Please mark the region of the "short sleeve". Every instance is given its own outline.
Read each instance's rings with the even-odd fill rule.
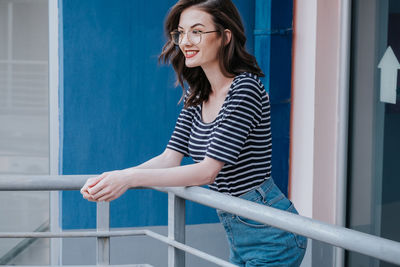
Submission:
[[[217,125],[215,129],[205,156],[207,156],[231,165],[235,165],[246,140],[249,134],[261,121],[262,107],[262,92],[264,89],[260,87],[256,80],[247,77],[242,80],[232,89],[231,96],[228,98],[223,116],[221,120]]]
[[[186,157],[189,155],[188,148],[189,138],[191,130],[192,124],[193,113],[192,108],[182,108],[182,109],[179,115],[173,132],[168,144],[167,143],[167,148],[174,150],[181,153]],[[186,99],[188,92],[186,92],[184,102]]]

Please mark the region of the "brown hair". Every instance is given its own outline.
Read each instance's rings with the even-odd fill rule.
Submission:
[[[185,64],[185,58],[179,47],[173,43],[169,33],[177,29],[179,22],[181,13],[186,9],[193,6],[211,15],[217,31],[222,37],[222,44],[226,43],[226,37],[223,33],[225,29],[231,30],[231,40],[228,45],[222,45],[218,54],[220,67],[226,77],[233,77],[242,72],[247,72],[255,74],[262,77],[264,75],[258,65],[255,57],[248,53],[245,48],[246,38],[242,21],[239,12],[231,0],[180,0],[171,8],[165,22],[165,33],[168,39],[162,50],[159,60],[164,63],[171,63],[177,75],[177,84],[181,85],[183,89],[183,94],[181,100],[185,94],[184,81],[190,86],[190,92],[184,104],[185,108],[198,105],[208,100],[211,90],[211,86],[204,72],[201,67],[188,68]]]

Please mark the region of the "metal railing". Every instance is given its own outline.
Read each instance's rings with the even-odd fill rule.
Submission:
[[[97,265],[110,265],[110,237],[123,236],[145,235],[168,244],[168,266],[185,266],[185,260],[184,251],[221,266],[236,266],[228,262],[191,247],[185,244],[185,199],[241,216],[336,246],[363,254],[395,264],[400,265],[400,243],[387,239],[330,224],[287,212],[216,192],[200,187],[170,187],[162,188],[154,187],[153,189],[168,193],[168,237],[159,234],[149,230],[109,231],[109,203],[103,202],[97,204],[97,232],[64,232],[58,233],[44,232],[40,233],[34,232],[0,233],[0,238],[52,238],[97,237]],[[79,190],[89,176],[84,175],[62,176],[8,176],[2,175],[0,179],[0,191],[42,191],[65,190]]]
[[[0,265],[6,265],[14,259],[23,252],[29,247],[36,241],[36,238],[25,238],[20,242],[10,249],[10,250],[0,257]],[[50,227],[49,220],[47,220],[41,224],[38,228],[33,231],[35,232],[42,232],[50,230]]]

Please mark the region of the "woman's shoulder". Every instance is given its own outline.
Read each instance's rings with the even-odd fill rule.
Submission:
[[[232,84],[232,91],[235,92],[251,92],[255,93],[260,96],[262,96],[267,93],[266,92],[264,86],[262,82],[257,75],[251,73],[245,72],[244,72],[235,76],[235,77]]]

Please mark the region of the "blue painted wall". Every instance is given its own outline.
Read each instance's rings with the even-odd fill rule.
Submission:
[[[157,58],[164,43],[163,21],[169,8],[175,1],[158,0],[151,4],[145,1],[105,0],[69,0],[60,2],[61,8],[62,28],[60,29],[62,54],[61,63],[61,102],[61,174],[97,174],[105,171],[124,168],[139,164],[163,151],[173,130],[174,124],[181,107],[177,105],[182,89],[174,87],[175,77],[171,67],[158,65]],[[132,190],[111,203],[111,227],[124,227],[167,224],[167,194],[150,190]],[[62,192],[62,229],[95,228],[95,204],[83,200],[79,192]],[[189,202],[187,206],[187,224],[217,222],[215,210]],[[254,41],[253,37],[255,1],[237,0],[236,3],[243,17],[247,32],[249,50],[253,52]]]
[[[272,176],[276,183],[285,194],[287,194],[288,185],[289,151],[290,133],[289,129],[290,125],[291,81],[292,38],[293,0],[256,0],[255,25],[254,33],[255,39],[255,55],[266,76],[263,80],[266,88],[270,95],[271,107],[271,122],[273,143],[272,148],[273,153],[272,160]]]
[[[278,185],[286,195],[287,194],[288,184],[289,155],[290,133],[291,90],[292,35],[293,17],[293,0],[281,0],[279,1],[272,1],[271,24],[272,34],[270,50],[272,51],[271,55],[270,82],[271,110],[272,135],[274,140],[273,164],[272,174]]]

